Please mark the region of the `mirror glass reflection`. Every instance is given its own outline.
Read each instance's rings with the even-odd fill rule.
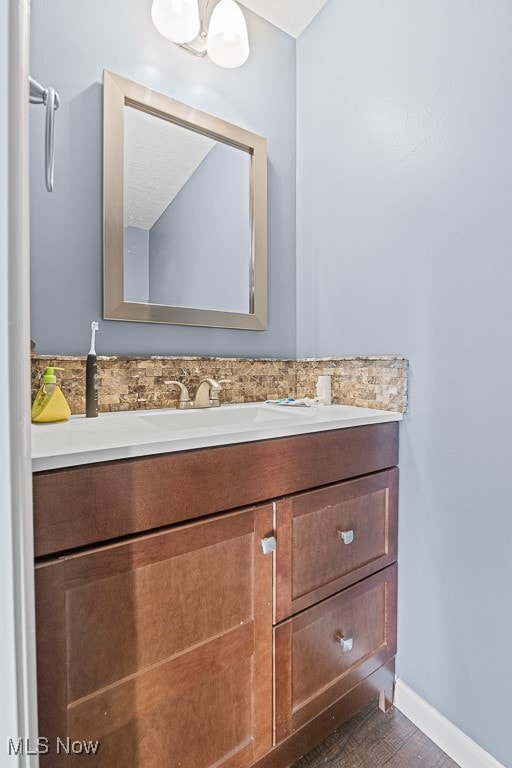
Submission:
[[[243,313],[250,312],[252,240],[251,236],[250,195],[251,156],[248,152],[131,106],[124,105],[124,301]]]
[[[104,318],[110,320],[188,325],[261,331],[267,328],[267,143],[265,138],[116,74],[104,70],[103,205],[103,296]]]

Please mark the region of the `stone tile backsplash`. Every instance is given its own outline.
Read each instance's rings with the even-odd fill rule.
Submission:
[[[287,360],[281,359],[208,358],[196,357],[97,357],[100,411],[119,411],[176,407],[179,390],[166,382],[177,380],[185,384],[193,396],[201,379],[208,375],[217,380],[230,380],[222,387],[221,401],[231,403],[255,402],[289,396],[315,396],[315,385],[318,375],[331,375],[333,402],[400,412],[407,410],[407,384],[408,362],[406,358],[397,356],[349,357]],[[85,413],[85,357],[32,355],[32,394],[34,398],[40,384],[41,376],[46,366],[58,366],[64,368],[58,380],[74,414]]]

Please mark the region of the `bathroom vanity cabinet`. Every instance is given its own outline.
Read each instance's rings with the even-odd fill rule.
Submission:
[[[87,765],[105,768],[204,768],[286,768],[378,693],[384,709],[392,701],[396,644],[396,584],[398,423],[393,422],[292,437],[46,471],[34,474],[37,633],[40,736],[48,737],[51,751],[41,758],[41,766],[72,765],[84,757],[56,753],[57,738],[100,743],[96,754],[87,757]]]

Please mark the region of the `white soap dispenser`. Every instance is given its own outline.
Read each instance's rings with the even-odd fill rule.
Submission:
[[[318,377],[316,385],[316,395],[318,399],[319,404],[324,405],[331,405],[332,401],[331,386],[331,376],[327,375],[322,375]]]

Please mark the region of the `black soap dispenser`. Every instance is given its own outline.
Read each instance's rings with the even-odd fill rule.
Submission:
[[[98,395],[97,372],[97,363],[95,347],[95,335],[98,330],[99,326],[98,322],[93,321],[91,324],[91,343],[90,350],[87,356],[86,367],[86,417],[98,417]]]

